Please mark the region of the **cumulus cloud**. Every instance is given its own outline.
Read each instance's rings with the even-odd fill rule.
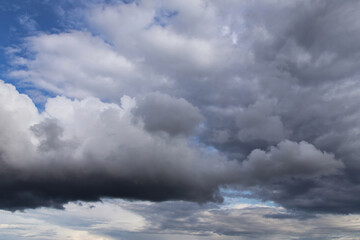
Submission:
[[[8,193],[0,198],[0,208],[11,209],[44,206],[59,207],[65,202],[78,199],[87,200],[97,200],[101,197],[118,197],[159,201],[177,199],[202,202],[207,201],[221,201],[218,191],[218,186],[234,179],[238,163],[226,161],[219,155],[196,145],[192,145],[186,137],[177,137],[153,135],[146,131],[141,121],[135,121],[131,110],[136,106],[135,100],[124,95],[121,106],[110,103],[104,103],[95,98],[86,98],[82,100],[73,100],[63,97],[49,99],[42,114],[38,114],[35,107],[29,98],[18,93],[12,85],[1,83],[1,105],[3,120],[9,121],[2,124],[1,148],[1,161],[4,170],[0,176],[4,180],[0,188]],[[164,97],[181,110],[180,114],[195,114],[195,119],[200,116],[194,107],[184,100],[172,99],[168,96]],[[177,124],[187,126],[186,118],[179,118]],[[169,121],[174,120],[174,116],[170,116]],[[158,111],[163,111],[160,105]]]
[[[271,147],[269,151],[267,152],[257,149],[252,151],[248,157],[243,163],[243,170],[247,180],[251,182],[253,180],[265,183],[284,178],[298,178],[296,177],[312,178],[330,175],[334,174],[344,167],[343,163],[334,159],[334,155],[319,151],[312,145],[306,142],[297,143],[286,140],[279,143],[277,147]]]
[[[218,191],[219,187],[229,184],[243,186],[249,182],[261,188],[278,179],[298,177],[308,178],[333,175],[343,167],[342,163],[334,159],[333,155],[321,152],[312,145],[304,142],[298,144],[290,141],[281,142],[277,148],[271,148],[268,153],[261,150],[254,150],[242,164],[227,160],[219,154],[188,140],[187,136],[202,118],[197,109],[183,99],[178,99],[158,93],[150,94],[140,101],[138,109],[136,100],[126,96],[122,97],[120,106],[113,103],[105,103],[96,98],[86,98],[82,100],[72,100],[65,97],[59,97],[48,99],[43,113],[39,114],[32,102],[26,95],[19,94],[13,86],[1,82],[1,104],[3,115],[10,119],[3,127],[1,141],[8,143],[2,145],[1,162],[5,170],[0,176],[4,181],[1,187],[8,194],[0,199],[0,207],[6,209],[17,209],[42,206],[61,207],[63,203],[76,200],[97,200],[103,197],[115,197],[158,201],[179,199],[199,202],[212,201],[222,201]],[[152,134],[153,131],[166,131],[167,135]],[[19,138],[23,143],[19,147]],[[19,113],[25,118],[18,118]]]
[[[141,77],[136,72],[136,67],[132,62],[113,50],[111,46],[98,37],[93,36],[87,32],[73,31],[68,33],[50,34],[44,34],[27,38],[27,47],[30,53],[34,54],[34,58],[20,62],[20,65],[27,67],[27,70],[18,70],[11,73],[12,76],[24,80],[30,81],[37,87],[51,91],[57,94],[62,94],[73,97],[82,97],[92,96],[96,91],[96,95],[105,98],[109,98],[114,97],[115,92],[111,93],[114,86],[118,89],[128,85],[130,81],[141,81]]]
[[[86,98],[82,100],[72,100],[65,97],[59,97],[48,99],[43,113],[39,114],[31,100],[25,95],[19,94],[12,85],[1,82],[1,107],[3,115],[10,119],[3,125],[1,141],[5,143],[1,150],[1,164],[6,171],[1,172],[0,176],[5,182],[1,185],[2,191],[7,191],[7,195],[0,198],[0,207],[6,209],[17,209],[42,206],[61,207],[63,203],[76,200],[94,201],[104,197],[112,197],[158,201],[171,200],[186,200],[200,202],[223,200],[218,191],[220,186],[229,185],[244,186],[250,184],[262,187],[277,179],[297,177],[307,178],[333,175],[344,166],[331,155],[318,150],[312,145],[305,142],[298,143],[287,141],[282,142],[276,147],[271,148],[268,153],[255,149],[241,165],[236,161],[230,161],[220,154],[196,143],[191,143],[188,137],[202,118],[197,109],[183,99],[177,99],[163,94],[155,93],[148,95],[138,103],[133,99],[127,96],[122,97],[121,104],[105,103],[96,98]],[[156,131],[163,131],[169,134],[152,134]]]
[[[96,188],[114,179],[101,178],[106,175],[129,180],[128,186],[140,186],[137,191],[111,194],[116,187],[105,189],[100,194],[84,195],[74,186],[74,190],[65,190],[57,195],[48,189],[42,193],[61,202],[78,198],[93,199],[103,195],[154,200],[181,199],[201,201],[218,199],[212,195],[220,184],[229,183],[252,192],[251,197],[274,201],[288,208],[310,211],[358,212],[359,156],[359,79],[359,2],[350,0],[339,3],[335,1],[201,1],[153,1],[122,3],[95,1],[80,10],[85,28],[55,34],[43,33],[27,38],[21,47],[27,54],[13,53],[13,63],[23,68],[9,72],[20,81],[16,84],[30,83],[39,88],[61,96],[47,100],[44,113],[39,114],[29,98],[14,92],[10,86],[3,87],[8,94],[1,103],[1,158],[3,162],[19,163],[17,168],[44,161],[31,172],[40,172],[48,166],[58,166],[63,173],[73,172],[71,176],[100,176],[99,181],[88,182],[88,191],[92,183]],[[66,191],[78,193],[77,197],[61,199]],[[147,184],[155,185],[153,194],[145,191]],[[127,165],[124,169],[117,159]],[[32,195],[21,193],[30,199]]]
[[[198,109],[182,98],[178,99],[170,97],[169,95],[157,93],[153,93],[148,95],[139,101],[138,107],[136,110],[136,114],[140,116],[143,120],[146,129],[150,131],[163,131],[171,135],[184,134],[189,134],[193,133],[195,129],[200,123],[203,119]]]

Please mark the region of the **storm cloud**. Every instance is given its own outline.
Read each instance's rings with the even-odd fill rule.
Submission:
[[[218,186],[236,178],[238,163],[234,161],[230,162],[220,155],[209,151],[195,142],[191,143],[185,136],[153,135],[147,132],[146,117],[143,124],[142,119],[135,120],[132,110],[136,105],[135,100],[126,96],[122,98],[121,105],[104,103],[95,98],[87,98],[81,101],[58,97],[49,99],[42,114],[37,114],[37,110],[29,98],[18,93],[13,86],[1,82],[1,103],[2,115],[9,119],[7,124],[2,124],[3,133],[0,141],[6,143],[1,146],[1,189],[7,193],[0,198],[0,208],[12,209],[43,206],[60,207],[68,201],[81,200],[95,201],[103,197],[114,197],[157,201],[172,200],[186,200],[200,202],[223,200],[218,193]],[[166,97],[166,99],[180,104],[179,114],[184,115],[187,107],[190,115],[200,116],[191,105],[187,102]],[[25,116],[21,123],[9,120],[16,119],[19,112]],[[5,98],[13,101],[6,104]],[[177,122],[181,122],[182,118],[177,118]],[[31,124],[29,128],[20,128]],[[18,145],[20,138],[23,144]],[[172,108],[175,113],[178,109]]]
[[[60,207],[66,202],[78,200],[93,201],[105,197],[148,200],[152,201],[183,200],[198,202],[222,201],[219,189],[227,187],[243,191],[246,197],[273,201],[289,210],[310,212],[358,213],[360,170],[359,112],[360,14],[360,2],[351,0],[281,1],[153,1],[122,2],[93,1],[79,8],[81,24],[70,24],[66,32],[39,32],[24,39],[23,44],[7,50],[13,67],[8,74],[20,86],[27,85],[51,93],[56,97],[42,96],[38,98],[30,91],[21,94],[10,84],[0,83],[0,147],[1,173],[0,190],[8,193],[0,196],[0,207],[4,209],[18,209],[43,206]],[[33,102],[44,105],[44,111],[39,113]]]

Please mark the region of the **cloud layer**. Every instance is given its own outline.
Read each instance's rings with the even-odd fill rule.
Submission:
[[[0,221],[0,234],[7,239],[27,239],[31,238],[44,240],[51,239],[100,239],[104,240],[121,239],[175,239],[179,240],[190,239],[224,239],[229,240],[234,238],[243,240],[264,238],[269,239],[312,239],[316,240],[335,239],[356,239],[359,234],[358,221],[359,215],[342,215],[326,214],[315,217],[306,215],[299,217],[286,211],[280,207],[269,206],[262,204],[232,204],[226,203],[221,206],[209,203],[201,205],[193,203],[178,201],[171,201],[159,203],[132,201],[126,201],[105,199],[101,202],[92,203],[80,202],[66,204],[64,210],[44,208],[32,210],[19,211],[12,213],[5,211],[0,211],[2,217]]]
[[[25,39],[23,45],[16,47],[26,52],[8,51],[14,67],[8,76],[16,79],[19,86],[27,85],[59,96],[42,101],[45,111],[39,114],[30,98],[17,92],[12,85],[1,83],[0,107],[1,115],[0,159],[3,166],[1,188],[9,193],[0,199],[0,208],[19,208],[43,206],[58,206],[72,200],[96,200],[102,197],[114,197],[160,201],[165,200],[220,201],[219,187],[228,186],[243,190],[248,197],[274,201],[288,209],[343,213],[359,212],[359,127],[359,53],[360,41],[359,14],[360,4],[356,1],[231,1],[154,1],[120,3],[96,1],[86,4],[79,10],[81,23],[61,32],[37,33]]]

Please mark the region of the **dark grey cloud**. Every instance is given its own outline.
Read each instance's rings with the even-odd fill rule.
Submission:
[[[194,133],[195,128],[200,124],[203,118],[199,112],[199,110],[184,99],[177,99],[165,94],[157,93],[152,93],[143,98],[139,100],[138,106],[135,111],[135,115],[140,116],[144,122],[145,128],[150,131],[162,131],[172,135],[184,134],[186,135]]]
[[[292,178],[309,178],[311,179],[323,176],[333,175],[340,171],[344,166],[342,162],[335,160],[333,155],[321,152],[312,145],[305,142],[296,143],[288,141],[284,141],[279,143],[277,147],[273,147],[267,152],[260,150],[256,150],[252,151],[246,160],[242,164],[242,169],[244,172],[244,178],[250,182],[253,180],[267,184],[275,179]]]
[[[11,76],[33,83],[36,87],[69,97],[81,98],[88,97],[86,101],[58,98],[48,101],[48,110],[56,122],[37,118],[50,117],[43,115],[39,116],[30,104],[31,111],[14,111],[13,115],[2,115],[2,140],[0,150],[4,164],[20,165],[25,155],[34,160],[40,152],[42,161],[51,166],[45,159],[75,170],[84,169],[83,159],[91,162],[91,172],[80,175],[82,180],[95,177],[93,169],[101,171],[99,178],[105,185],[115,179],[115,185],[123,181],[134,187],[139,179],[145,183],[138,188],[145,191],[147,184],[155,189],[154,194],[139,196],[135,189],[133,194],[114,194],[110,196],[157,200],[172,199],[174,190],[177,199],[199,201],[214,200],[219,186],[230,184],[234,187],[251,192],[250,197],[274,201],[289,209],[296,210],[347,213],[359,212],[358,200],[360,142],[359,137],[359,58],[360,42],[359,13],[360,5],[358,1],[230,1],[170,1],[160,4],[156,1],[144,1],[131,4],[93,4],[82,13],[89,32],[72,31],[56,34],[43,34],[27,39],[26,49],[33,54],[31,59],[13,58],[22,66],[22,70],[11,72]],[[116,107],[119,96],[125,94],[135,97],[137,102],[132,110],[124,113]],[[160,25],[155,20],[160,10],[177,13],[167,16]],[[59,199],[65,192],[50,195],[49,199]],[[113,103],[104,104],[90,97],[97,97]],[[28,114],[34,120],[23,122],[24,114]],[[125,170],[115,163],[122,158]],[[106,189],[97,196],[109,195]],[[196,137],[195,144],[187,137]],[[91,195],[87,199],[93,199],[97,194]],[[74,192],[80,187],[74,184]],[[132,104],[128,97],[125,103]]]
[[[251,106],[247,109],[239,113],[236,120],[237,127],[239,128],[238,137],[242,142],[245,142],[257,140],[263,140],[269,142],[279,142],[285,138],[285,132],[284,127],[281,121],[280,117],[272,114],[273,104],[270,99],[266,102],[258,102]]]
[[[80,174],[81,169],[71,171],[67,169],[58,169],[65,172],[62,177],[56,176],[52,173],[48,175],[23,177],[22,179],[15,178],[11,175],[24,173],[7,168],[9,175],[2,175],[1,179],[3,182],[0,187],[5,193],[0,199],[0,209],[15,210],[31,208],[43,207],[62,208],[63,204],[72,201],[80,200],[89,201],[100,201],[101,197],[121,198],[135,200],[163,201],[170,200],[183,200],[199,202],[212,201],[218,201],[222,200],[220,196],[216,196],[217,186],[196,186],[197,184],[192,184],[173,180],[160,176],[155,179],[138,179],[134,178],[130,179],[104,176],[104,173]]]
[[[241,24],[234,19],[232,29],[240,29],[248,35],[253,34],[251,46],[255,59],[255,65],[251,65],[245,70],[238,68],[237,74],[257,88],[249,88],[247,99],[257,98],[250,103],[228,91],[218,102],[214,101],[207,105],[204,115],[211,125],[203,136],[202,141],[212,144],[229,156],[243,161],[256,147],[265,151],[273,144],[260,141],[249,142],[249,136],[254,136],[257,131],[263,133],[257,138],[269,139],[269,130],[280,136],[282,132],[288,140],[300,142],[304,140],[318,148],[334,154],[335,158],[341,159],[345,168],[335,176],[314,177],[306,179],[296,176],[299,168],[291,163],[291,158],[284,158],[291,166],[285,171],[291,175],[289,179],[268,180],[252,188],[255,197],[275,201],[290,209],[299,209],[308,211],[337,212],[347,213],[358,211],[356,207],[358,178],[358,150],[359,142],[356,136],[358,125],[358,104],[359,100],[357,79],[359,75],[357,69],[359,41],[355,40],[360,36],[357,24],[359,4],[355,1],[346,1],[341,3],[334,1],[294,1],[288,4],[283,1],[278,4],[253,2],[243,5],[234,2],[228,3],[235,9],[241,5],[246,13]],[[248,176],[266,178],[267,174],[273,175],[275,179],[278,173],[270,173],[280,161],[276,161],[267,168],[255,167],[265,172]],[[244,137],[247,133],[248,138],[238,138],[239,128],[252,113],[253,121],[248,121],[248,128],[242,129]],[[264,109],[256,115],[254,106],[265,99],[271,107]],[[309,166],[322,163],[309,156]],[[282,123],[282,129],[270,125],[275,120]],[[219,6],[225,13],[229,13],[226,6]],[[238,86],[236,81],[231,82],[234,89]],[[237,103],[228,102],[231,98],[236,99]],[[323,169],[330,169],[326,163]],[[267,130],[261,130],[265,125]],[[243,90],[236,89],[239,93]],[[243,43],[247,43],[245,37]]]
[[[61,149],[66,146],[66,142],[62,141],[61,138],[63,133],[63,129],[56,123],[56,120],[52,119],[45,119],[43,122],[36,124],[30,128],[33,133],[40,139],[40,144],[38,148],[40,152],[41,151],[48,152],[48,151]],[[69,148],[72,144],[76,144],[75,142],[71,143],[72,142],[68,142]]]

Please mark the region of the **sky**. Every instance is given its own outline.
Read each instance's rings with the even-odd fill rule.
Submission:
[[[360,16],[360,2],[356,0],[223,0],[122,0],[0,0],[0,239],[69,239],[73,240],[160,239],[190,240],[213,239],[315,239],[356,240],[360,234]]]

